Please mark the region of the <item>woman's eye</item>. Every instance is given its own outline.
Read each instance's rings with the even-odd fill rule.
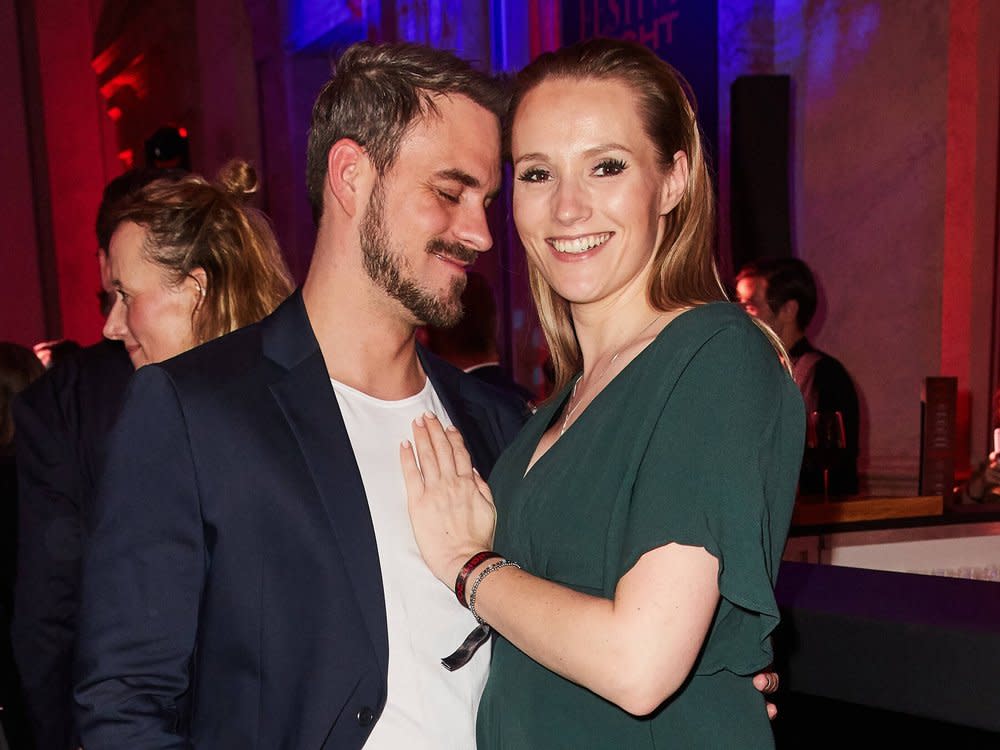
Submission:
[[[457,204],[459,203],[459,196],[455,195],[443,190],[439,189],[438,188],[437,192],[440,197],[446,201],[450,203]]]
[[[549,177],[548,171],[544,169],[535,167],[527,169],[518,176],[519,181],[530,183],[537,183],[546,181]]]
[[[127,306],[129,302],[130,296],[122,290],[118,288],[117,294],[122,303]]]
[[[627,165],[623,160],[617,159],[608,159],[601,161],[595,168],[593,173],[597,176],[615,176],[620,174],[625,171]]]

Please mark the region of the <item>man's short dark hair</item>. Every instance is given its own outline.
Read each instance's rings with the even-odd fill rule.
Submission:
[[[746,278],[761,278],[767,282],[766,301],[774,314],[788,301],[794,300],[799,304],[796,321],[800,330],[804,331],[811,321],[816,311],[817,303],[817,290],[813,274],[806,263],[796,258],[780,258],[759,260],[745,265],[737,275],[736,281]]]
[[[402,140],[408,130],[420,117],[437,112],[433,97],[444,95],[463,95],[501,118],[506,104],[502,89],[495,80],[449,52],[415,44],[374,44],[362,42],[347,48],[335,65],[333,75],[320,91],[313,108],[307,151],[307,188],[314,219],[317,224],[322,213],[323,188],[327,175],[327,157],[333,144],[343,138],[350,138],[364,148],[379,174],[383,175],[394,163]]]

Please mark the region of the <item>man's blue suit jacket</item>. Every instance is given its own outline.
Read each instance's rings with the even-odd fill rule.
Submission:
[[[85,560],[75,699],[83,745],[89,749],[154,748],[357,748],[363,745],[385,704],[388,649],[383,590],[373,528],[363,485],[320,349],[310,326],[300,294],[296,293],[269,318],[161,364],[137,371],[113,436],[98,498],[97,516]],[[420,359],[452,421],[462,432],[478,470],[485,476],[523,423],[525,406],[421,350]]]

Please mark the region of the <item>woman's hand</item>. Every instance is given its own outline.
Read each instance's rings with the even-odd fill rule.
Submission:
[[[752,682],[753,686],[765,696],[769,696],[775,693],[779,686],[780,679],[778,673],[774,671],[769,670],[757,674],[753,677]],[[770,701],[766,700],[765,705],[769,720],[774,720],[777,715],[778,711],[776,704]]]
[[[400,454],[412,527],[421,554],[433,574],[450,588],[462,566],[472,555],[492,547],[496,515],[489,487],[475,470],[460,434],[454,427],[444,428],[434,415],[426,414],[413,423],[414,443],[405,442],[401,445]]]

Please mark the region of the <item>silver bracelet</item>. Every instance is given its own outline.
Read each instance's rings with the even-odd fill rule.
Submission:
[[[502,558],[486,566],[479,574],[472,585],[469,597],[468,608],[476,620],[481,625],[486,625],[485,621],[477,614],[475,606],[476,598],[478,589],[483,580],[491,573],[504,567],[511,566],[520,569],[520,565],[518,563]]]

